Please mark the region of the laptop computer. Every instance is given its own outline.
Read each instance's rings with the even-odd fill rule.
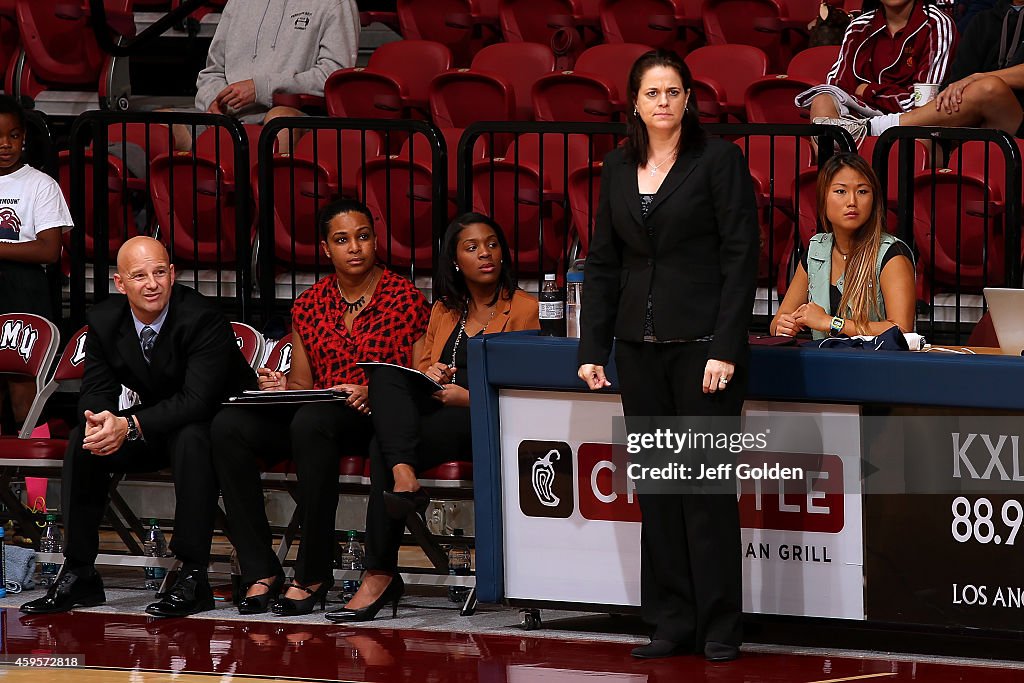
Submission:
[[[995,331],[1003,354],[1019,356],[1024,348],[1024,289],[998,288],[984,288],[984,294]]]

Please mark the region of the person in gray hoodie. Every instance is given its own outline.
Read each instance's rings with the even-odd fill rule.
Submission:
[[[237,116],[243,123],[265,123],[273,117],[302,115],[295,108],[272,105],[275,93],[323,95],[325,81],[334,71],[355,65],[359,39],[360,22],[355,0],[231,0],[225,7],[209,49],[206,67],[198,74],[195,106],[198,111]],[[191,150],[191,137],[184,126],[175,126],[175,146],[181,150]],[[287,154],[289,141],[286,130],[279,142],[279,151]]]

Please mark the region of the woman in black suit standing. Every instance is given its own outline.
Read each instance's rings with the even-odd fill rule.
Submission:
[[[624,416],[739,416],[746,388],[747,336],[756,285],[759,237],[754,194],[748,168],[738,146],[724,140],[707,138],[699,122],[690,71],[676,53],[658,50],[641,55],[630,71],[628,91],[635,108],[627,123],[628,137],[624,145],[608,154],[604,162],[595,232],[585,268],[579,376],[593,391],[609,385],[603,370],[616,339],[616,359]],[[654,627],[651,644],[632,650],[635,657],[650,658],[702,652],[710,661],[727,661],[738,657],[741,638],[742,593],[739,519],[735,495],[700,493],[642,493],[641,602],[643,618]]]

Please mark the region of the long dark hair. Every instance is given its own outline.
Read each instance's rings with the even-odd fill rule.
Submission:
[[[665,67],[674,69],[679,75],[685,90],[689,92],[689,98],[682,119],[682,128],[677,153],[689,148],[700,148],[706,140],[706,134],[700,123],[696,95],[693,89],[693,76],[685,63],[674,51],[659,49],[642,54],[632,65],[627,83],[628,103],[636,103],[642,79],[648,70],[655,67]],[[637,113],[631,112],[627,114],[627,138],[625,146],[627,158],[632,162],[642,166],[647,164],[649,139],[646,126]]]
[[[510,299],[518,286],[513,267],[513,261],[510,249],[503,231],[497,223],[486,215],[476,212],[469,212],[456,217],[446,230],[442,241],[441,250],[437,267],[434,293],[436,299],[451,311],[462,311],[469,303],[469,292],[463,273],[456,270],[456,254],[461,233],[468,226],[478,223],[485,224],[494,231],[501,251],[500,273],[498,287],[490,304],[495,304],[501,298]]]
[[[819,171],[817,186],[818,213],[826,233],[833,233],[834,229],[828,217],[826,206],[833,179],[844,168],[849,168],[862,176],[872,190],[872,209],[864,223],[854,234],[845,265],[843,292],[838,311],[841,317],[846,310],[858,333],[866,334],[866,326],[872,312],[878,314],[876,296],[880,286],[876,267],[886,215],[883,190],[871,165],[856,153],[839,153],[829,158]]]

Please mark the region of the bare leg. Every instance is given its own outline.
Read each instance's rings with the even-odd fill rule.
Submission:
[[[822,117],[829,118],[836,118],[840,116],[835,100],[828,93],[823,93],[814,98],[811,103],[810,112],[810,117],[812,121],[816,118]]]
[[[20,426],[24,421],[35,397],[36,389],[36,385],[34,380],[9,380],[8,387],[12,410],[16,423]]]
[[[278,154],[290,154],[293,147],[308,131],[305,129],[283,129],[277,136]],[[304,116],[303,112],[291,107],[283,106],[275,106],[266,113],[263,123],[267,123],[275,118]]]
[[[899,126],[983,127],[1001,130],[1014,136],[1024,119],[1024,113],[1014,93],[1004,81],[997,77],[985,77],[971,83],[963,90],[963,99],[957,111],[937,110],[935,105],[930,103],[900,116]]]
[[[415,492],[421,488],[415,473],[413,467],[407,464],[397,464],[392,469],[395,482],[394,492]]]
[[[379,597],[387,588],[393,578],[393,574],[377,570],[368,570],[363,574],[361,585],[357,591],[344,607],[351,609],[359,609],[367,606],[376,601]]]

